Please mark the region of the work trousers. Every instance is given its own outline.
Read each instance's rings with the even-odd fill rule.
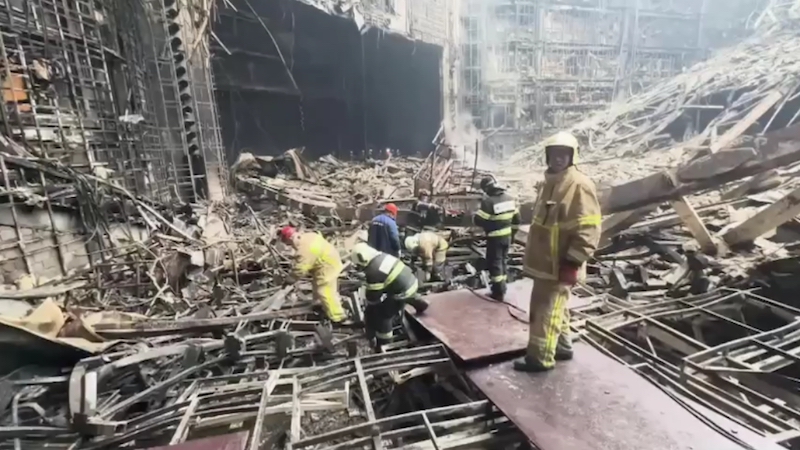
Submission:
[[[557,349],[568,351],[572,350],[569,325],[569,312],[567,304],[570,294],[570,287],[556,281],[535,278],[530,300],[529,339],[526,358],[532,363],[536,363],[548,369],[555,365],[555,354]]]
[[[393,335],[393,326],[395,317],[399,316],[405,307],[405,299],[389,296],[383,302],[367,303],[365,310],[365,325],[368,338],[375,337],[378,345],[383,345],[391,342]]]
[[[428,274],[428,279],[432,281],[441,281],[443,278],[443,273],[446,260],[446,250],[442,251],[436,251],[432,259],[426,258],[423,257],[422,265],[423,271]]]
[[[312,281],[313,293],[314,300],[321,303],[324,313],[331,322],[338,323],[346,319],[346,314],[342,306],[338,293],[338,278],[319,278],[315,277]]]
[[[506,291],[508,257],[510,245],[510,239],[507,237],[487,237],[486,252],[485,258],[490,276],[491,293],[496,297],[503,297]]]

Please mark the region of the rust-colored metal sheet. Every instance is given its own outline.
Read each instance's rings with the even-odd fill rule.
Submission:
[[[246,446],[249,432],[246,431],[237,433],[217,436],[193,440],[178,444],[169,446],[154,447],[147,450],[243,450]]]
[[[424,298],[431,304],[423,315],[412,317],[464,361],[472,361],[480,358],[517,352],[525,349],[528,338],[528,325],[512,316],[508,310],[508,305],[498,303],[488,298],[485,290],[473,292],[468,290],[458,290],[429,295]],[[509,303],[527,305],[532,285],[531,280],[522,280],[510,284],[507,295]]]
[[[490,299],[486,289],[475,291],[463,290],[451,291],[429,295],[424,298],[431,304],[423,316],[413,316],[414,308],[407,308],[414,319],[429,331],[466,363],[483,358],[520,352],[526,348],[528,340],[528,311],[533,280],[524,279],[509,284],[505,300],[506,304],[501,304]],[[585,301],[573,296],[570,300],[570,307],[585,304]]]
[[[744,448],[703,423],[655,386],[633,371],[590,346],[579,342],[575,346],[575,360],[558,364],[554,371],[538,374],[515,372],[511,361],[469,371],[468,376],[500,410],[504,412],[540,450],[627,450],[641,448],[652,450],[740,450]]]

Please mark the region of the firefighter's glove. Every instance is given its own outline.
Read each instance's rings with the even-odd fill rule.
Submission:
[[[562,262],[559,269],[559,282],[570,286],[574,286],[578,282],[578,277],[579,267],[569,262]]]

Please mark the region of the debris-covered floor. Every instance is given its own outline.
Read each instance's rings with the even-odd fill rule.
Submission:
[[[183,164],[156,168],[174,174],[153,185],[139,165],[115,172],[94,161],[69,161],[7,129],[0,137],[0,276],[0,449],[364,449],[624,449],[645,447],[653,450],[800,448],[800,303],[797,292],[800,192],[797,184],[800,150],[798,51],[800,35],[791,19],[653,89],[587,119],[572,129],[587,147],[587,171],[598,176],[604,219],[601,245],[570,302],[571,326],[578,339],[575,359],[546,374],[522,376],[508,366],[526,348],[530,281],[519,276],[526,235],[519,231],[510,254],[510,294],[503,304],[485,295],[484,241],[470,222],[481,196],[475,185],[486,175],[464,149],[447,146],[447,131],[439,132],[436,151],[425,159],[378,153],[363,161],[343,161],[331,155],[307,162],[301,149],[270,157],[243,153],[227,173],[195,173],[187,151]],[[348,263],[339,280],[339,293],[352,320],[338,326],[326,321],[312,298],[310,280],[290,281],[292,249],[277,240],[278,230],[287,225],[319,232],[335,245],[345,262],[372,217],[390,200],[400,208],[398,223],[406,236],[426,225],[415,206],[423,188],[441,208],[435,231],[449,242],[443,281],[420,283],[431,307],[421,317],[409,312],[395,320],[395,340],[375,350],[363,331],[364,280]],[[516,182],[524,222],[529,222],[539,153],[534,146],[512,161],[526,171]],[[214,202],[165,200],[207,198],[198,185],[219,194],[231,190]],[[193,120],[176,128],[198,141]],[[131,133],[150,116],[127,118]],[[620,159],[597,165],[605,153]],[[509,166],[497,178],[518,176]],[[28,70],[21,59],[13,70]],[[155,155],[158,142],[146,142]]]
[[[528,281],[519,279],[521,244],[510,252],[512,284],[507,304],[496,304],[481,293],[486,284],[480,235],[463,224],[478,196],[471,170],[443,147],[426,160],[390,157],[353,164],[328,157],[309,164],[296,150],[276,158],[242,156],[230,173],[240,191],[221,204],[163,205],[132,195],[119,186],[48,163],[5,154],[8,170],[36,171],[48,180],[73,180],[74,195],[64,195],[61,208],[75,207],[103,236],[89,267],[49,280],[23,275],[2,292],[3,366],[10,372],[2,379],[2,448],[156,448],[191,443],[191,447],[264,449],[291,448],[579,448],[591,440],[617,446],[624,432],[608,437],[569,409],[549,411],[570,427],[518,414],[520,404],[539,412],[542,392],[554,392],[580,410],[582,401],[611,412],[626,394],[615,391],[621,384],[596,378],[594,388],[575,398],[575,384],[601,370],[650,381],[653,393],[627,400],[628,412],[652,404],[655,395],[665,395],[661,408],[641,409],[628,425],[633,432],[663,433],[663,448],[690,448],[686,435],[732,443],[730,449],[792,445],[800,425],[795,393],[798,306],[794,298],[792,245],[779,240],[792,236],[794,211],[774,219],[774,205],[737,225],[736,218],[779,194],[774,190],[697,208],[649,211],[621,230],[607,226],[604,245],[572,302],[572,325],[584,344],[570,367],[555,370],[545,380],[524,387],[505,361],[526,347]],[[439,232],[450,241],[445,281],[422,284],[433,306],[421,317],[407,316],[396,322],[396,340],[375,353],[359,327],[363,297],[359,276],[347,267],[340,281],[340,293],[356,323],[336,327],[321,319],[306,281],[287,286],[291,251],[275,239],[278,229],[287,224],[317,230],[334,242],[343,256],[363,236],[364,222],[387,200],[412,203],[415,190],[433,185],[445,212]],[[772,238],[748,238],[729,248],[724,237],[777,226],[781,217],[784,223]],[[678,414],[674,403],[690,423],[665,430],[653,417]],[[397,221],[409,232],[417,228],[418,217],[406,207]],[[504,388],[541,395],[510,401],[497,396]],[[25,195],[34,196],[38,186],[29,184]],[[552,438],[568,429],[572,439]]]

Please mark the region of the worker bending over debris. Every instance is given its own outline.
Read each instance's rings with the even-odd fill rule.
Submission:
[[[479,209],[473,219],[475,224],[483,229],[486,235],[486,251],[485,258],[490,275],[491,297],[499,301],[503,301],[506,292],[507,272],[507,260],[511,243],[520,223],[520,216],[516,201],[503,187],[498,186],[494,179],[488,177],[481,180],[480,187],[486,194],[482,200]]]
[[[384,208],[385,212],[375,217],[371,222],[368,233],[368,244],[375,249],[382,252],[399,258],[401,247],[399,233],[396,221],[398,210],[397,206],[392,203],[387,203]]]
[[[320,234],[312,232],[299,233],[296,229],[290,226],[286,226],[280,230],[280,237],[286,243],[291,245],[296,251],[296,260],[292,276],[298,278],[310,275],[312,279],[313,293],[314,300],[320,302],[327,317],[332,323],[342,323],[346,318],[346,314],[341,304],[338,293],[338,278],[343,269],[343,265],[337,249]]]
[[[412,256],[421,258],[423,271],[427,274],[427,279],[431,281],[441,281],[448,247],[447,240],[433,232],[428,231],[424,231],[418,234],[410,236],[405,239],[405,246]]]
[[[436,227],[441,224],[443,212],[443,208],[435,204],[430,201],[430,192],[425,189],[420,189],[417,200],[411,210],[418,214],[419,220],[418,225],[421,227]]]
[[[351,257],[354,266],[363,271],[366,278],[366,295],[365,322],[367,334],[370,338],[374,335],[378,346],[384,345],[392,341],[393,334],[393,319],[402,312],[406,303],[411,304],[419,315],[428,308],[428,303],[417,296],[418,283],[410,268],[397,258],[377,250],[362,242],[354,246]]]
[[[597,248],[601,229],[601,212],[594,183],[575,166],[579,156],[577,140],[572,134],[561,132],[550,138],[545,144],[546,159],[548,168],[545,174],[545,181],[534,207],[532,223],[528,235],[524,258],[524,273],[534,279],[530,305],[529,341],[526,356],[513,364],[518,371],[537,372],[553,369],[556,360],[570,360],[573,355],[572,344],[569,332],[569,320],[568,301],[571,289],[585,274],[585,264]]]

